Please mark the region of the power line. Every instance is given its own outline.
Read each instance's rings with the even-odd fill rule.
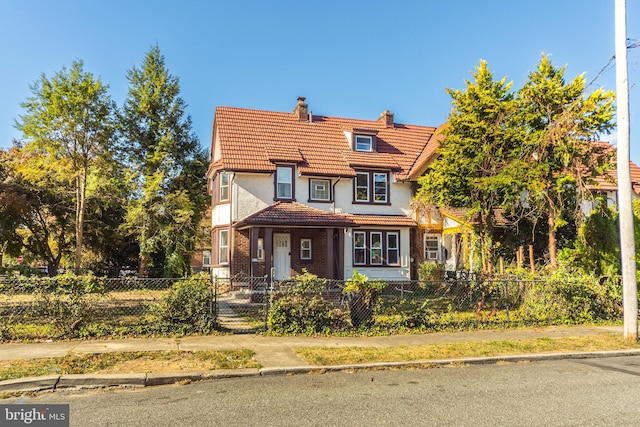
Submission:
[[[615,54],[611,56],[611,57],[607,63],[596,75],[588,84],[587,87],[588,88],[603,74],[614,66],[613,64],[615,60]],[[627,38],[627,47],[626,45],[627,50],[635,48],[640,47],[640,40]]]

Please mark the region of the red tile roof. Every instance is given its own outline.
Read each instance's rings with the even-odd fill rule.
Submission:
[[[358,226],[384,226],[407,227],[416,227],[417,223],[410,217],[399,215],[380,215],[358,214],[351,214],[347,216],[353,220],[354,224]]]
[[[219,151],[212,148],[212,153],[220,153],[211,160],[217,170],[259,172],[271,172],[275,170],[275,162],[297,163],[299,174],[315,176],[335,176],[354,177],[356,168],[382,168],[392,170],[399,181],[408,179],[410,170],[425,149],[434,132],[434,127],[403,124],[396,124],[388,128],[382,120],[363,120],[314,115],[312,121],[300,121],[295,113],[277,112],[229,107],[218,107],[215,112],[213,144],[219,140]],[[376,153],[353,152],[344,131],[362,128],[376,134]]]
[[[587,186],[590,190],[617,191],[617,185],[616,148],[608,142],[598,141],[593,143],[597,145],[607,154],[612,155],[611,163],[613,167],[607,171],[606,175],[597,177],[594,179],[594,183]],[[632,188],[636,194],[640,194],[640,168],[632,161],[629,162]]]
[[[355,224],[347,215],[332,213],[295,202],[288,202],[278,201],[273,204],[243,219],[237,223],[236,227],[241,228],[252,226],[275,226],[298,227],[306,226],[311,227],[349,227]]]

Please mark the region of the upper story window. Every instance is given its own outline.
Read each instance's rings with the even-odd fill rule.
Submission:
[[[275,184],[276,188],[276,194],[275,199],[293,199],[294,189],[293,175],[294,170],[294,166],[277,166],[276,171],[276,180]]]
[[[331,180],[315,179],[310,179],[310,201],[331,201]]]
[[[218,200],[222,202],[229,200],[229,196],[230,178],[229,174],[225,172],[219,172],[219,183]]]
[[[389,191],[388,172],[357,172],[354,181],[354,202],[361,203],[376,203],[385,204],[389,203]]]
[[[355,137],[355,151],[367,151],[369,152],[373,150],[373,136],[357,135]]]

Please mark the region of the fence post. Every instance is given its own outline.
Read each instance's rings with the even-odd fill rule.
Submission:
[[[213,282],[213,286],[212,293],[213,291],[213,296],[211,299],[213,303],[212,311],[212,315],[216,324],[218,324],[218,306],[217,302],[218,288],[218,278],[215,274],[212,278]]]
[[[508,287],[509,285],[509,281],[507,280],[503,283],[505,283],[505,293],[504,291],[505,298],[506,318],[507,322],[510,322],[509,303],[509,291]]]

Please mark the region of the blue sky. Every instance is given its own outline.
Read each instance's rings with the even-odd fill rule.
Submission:
[[[109,93],[120,107],[127,94],[126,72],[134,66],[139,67],[150,47],[158,43],[171,73],[180,79],[182,96],[193,121],[193,130],[204,147],[209,149],[214,108],[220,105],[291,112],[298,96],[306,96],[311,111],[316,114],[375,120],[385,108],[394,112],[396,122],[437,126],[446,120],[452,103],[444,88],[462,89],[481,59],[486,59],[496,79],[506,76],[519,89],[544,52],[550,54],[555,65],[567,65],[567,80],[585,72],[587,81],[594,79],[614,54],[614,0],[471,1],[463,0],[434,1],[422,0],[327,0],[320,2],[303,0],[165,1],[120,0],[100,1],[1,0],[0,11],[0,147],[6,148],[20,135],[13,123],[23,111],[20,106],[31,94],[29,87],[43,72],[49,77],[78,58],[84,61],[84,68],[110,86]],[[631,108],[631,158],[640,165],[640,120],[635,112],[640,106],[639,70],[640,48],[628,50]],[[628,38],[640,39],[640,1],[627,0]],[[615,90],[615,68],[610,69],[597,78],[595,85]]]

